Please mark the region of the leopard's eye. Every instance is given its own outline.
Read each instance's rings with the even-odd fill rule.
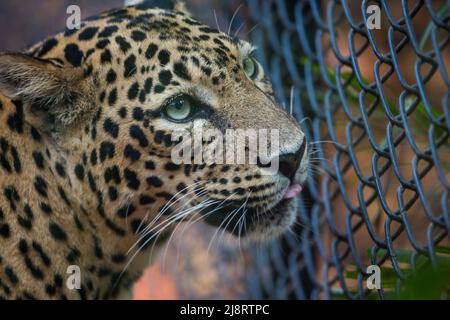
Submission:
[[[247,76],[253,80],[255,80],[258,78],[260,78],[263,73],[263,69],[261,65],[252,57],[249,57],[243,60],[243,69]]]
[[[188,121],[192,117],[193,111],[193,104],[192,100],[187,96],[183,95],[175,98],[171,100],[167,103],[163,109],[164,115],[171,120],[175,122],[183,122]]]

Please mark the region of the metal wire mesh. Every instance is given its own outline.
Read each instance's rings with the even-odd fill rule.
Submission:
[[[273,82],[277,99],[292,109],[312,144],[313,167],[299,211],[299,224],[291,235],[273,244],[269,250],[258,249],[249,270],[248,281],[252,298],[300,299],[367,298],[371,295],[366,287],[367,265],[382,266],[382,274],[394,274],[394,283],[377,291],[376,298],[385,298],[392,294],[399,294],[404,282],[423,260],[436,266],[442,245],[448,245],[450,237],[450,77],[450,1],[420,1],[278,0],[247,0],[239,12],[235,1],[221,2],[230,19],[251,19],[247,30],[253,43],[258,46],[257,57]],[[381,11],[381,30],[370,30],[366,22],[372,17],[367,8],[376,4]]]

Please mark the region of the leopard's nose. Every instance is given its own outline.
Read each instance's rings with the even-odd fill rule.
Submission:
[[[292,181],[294,180],[297,171],[304,156],[306,148],[306,139],[303,139],[302,145],[300,147],[296,152],[292,153],[284,154],[279,157],[279,172]]]

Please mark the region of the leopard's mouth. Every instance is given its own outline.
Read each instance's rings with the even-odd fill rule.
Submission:
[[[207,210],[201,213],[207,223],[221,229],[224,229],[237,237],[245,237],[258,242],[264,242],[280,236],[290,229],[295,222],[298,204],[297,198],[301,191],[301,186],[298,184],[292,184],[280,194],[279,199],[270,208],[264,207],[258,207],[246,208],[243,204],[239,204],[231,201],[227,203],[222,203],[220,207],[212,210]]]

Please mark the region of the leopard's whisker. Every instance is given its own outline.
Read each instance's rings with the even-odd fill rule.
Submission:
[[[195,187],[202,183],[206,183],[208,181],[198,181],[186,187],[179,191],[174,195],[172,197],[164,206],[160,211],[156,217],[157,220],[160,216],[161,216],[172,206],[177,202],[184,198],[195,191],[196,190],[190,191],[192,192],[187,193],[182,197],[177,199],[177,196],[186,190],[191,187]]]
[[[231,18],[227,32],[227,34],[231,36],[231,31],[234,20],[236,17],[241,8],[242,8],[243,4],[240,4],[233,14],[232,18]]]
[[[209,256],[209,252],[211,245],[213,242],[221,227],[224,224],[234,211],[234,210],[230,213],[226,214],[226,216],[225,218],[216,229],[215,233],[214,233],[212,238],[211,238],[209,243],[208,245],[207,252],[207,256]],[[228,200],[227,199],[230,199],[238,193],[235,192],[227,197],[226,199],[222,201],[222,203],[224,203]]]
[[[156,228],[161,227],[155,234],[152,235],[150,234],[154,231],[150,230],[149,232],[142,236],[140,240],[148,235],[152,236],[148,239],[147,239],[143,245],[137,251],[141,250],[143,246],[145,246],[152,238],[158,234],[160,234],[170,226],[175,223],[181,221],[187,216],[191,213],[217,203],[218,202],[210,200],[206,200],[195,206],[182,211],[178,213],[169,219],[162,222],[153,228],[156,230]]]
[[[134,193],[129,193],[128,196],[127,204],[127,208],[125,216],[125,223],[127,231],[129,230],[128,217],[131,205],[134,197]]]
[[[217,211],[223,208],[225,206],[223,206],[226,202],[232,195],[230,195],[230,196],[221,201],[215,208],[206,214],[204,215],[202,215],[192,222],[193,221],[188,221],[184,228],[183,229],[182,233],[180,238],[182,239],[184,235],[187,228],[191,227],[191,226],[199,221],[204,219],[208,217]],[[177,249],[177,261],[178,261],[180,245],[179,245]]]
[[[164,207],[157,213],[153,219],[141,232],[142,233],[144,232],[153,226],[156,221],[162,216],[174,205],[178,202],[182,200],[192,194],[196,192],[196,190],[193,190],[187,193],[174,201],[171,201],[178,195],[184,191],[188,189],[186,188],[197,186],[201,183],[200,182],[199,182],[192,184],[189,186],[178,192],[170,199],[168,203],[166,203]],[[206,183],[206,181],[202,182],[202,183]]]
[[[305,122],[307,121],[310,122],[311,126],[312,124],[312,119],[310,117],[307,117],[303,118],[303,119],[299,121],[300,126],[301,125]]]
[[[214,9],[213,8],[213,12],[217,28],[219,32],[222,32],[220,28],[217,16],[216,10]]]
[[[256,23],[258,24],[254,24],[256,25],[252,27],[249,31],[244,34],[244,36],[246,36],[253,32],[253,31],[259,27],[260,27],[260,23]]]
[[[139,235],[139,239],[131,246],[127,253],[128,254],[134,249],[139,242],[141,238],[145,237],[146,236],[151,233],[163,224],[171,221],[177,219],[177,218],[180,213],[176,214],[175,214],[168,219],[163,221],[159,223],[155,226],[153,225],[159,220],[153,219],[152,223],[147,226]],[[187,203],[181,207],[180,210],[186,207],[189,203]]]
[[[113,291],[118,284],[121,278],[136,257],[141,251],[150,241],[161,233],[171,225],[194,211],[200,208],[204,208],[217,202],[216,201],[206,200],[198,205],[185,211],[181,212],[177,215],[176,214],[176,219],[173,219],[164,226],[156,233],[152,235],[147,239],[144,242],[135,252],[129,259],[125,265],[123,269],[112,288]],[[138,242],[141,240],[139,238]]]
[[[330,140],[327,140],[319,141],[319,140],[317,141],[309,142],[309,145],[322,144],[328,144],[326,143],[331,144],[337,146],[337,147],[345,149],[346,147],[346,146],[340,143]]]
[[[244,26],[245,26],[246,22],[246,21],[242,22],[241,24],[235,32],[233,36],[235,38],[236,38]]]
[[[252,193],[252,191],[250,191],[245,201],[244,211],[243,213],[236,223],[231,233],[234,234],[235,228],[239,225],[240,227],[241,223],[240,221],[246,218],[247,211],[247,207],[248,201]],[[238,244],[240,255],[242,256],[243,251],[242,253],[241,240],[241,228],[239,228],[238,237]]]
[[[206,200],[193,207],[187,208],[187,209],[175,214],[168,219],[163,221],[157,225],[150,229],[144,234],[143,233],[142,237],[145,237],[150,234],[157,230],[159,227],[163,227],[157,231],[160,232],[165,229],[171,224],[182,219],[189,214],[194,211],[203,209],[203,206],[207,207],[211,204],[213,204],[217,203],[217,201],[211,200]]]
[[[158,231],[157,234],[158,234],[153,243],[150,254],[151,258],[153,255],[153,253],[154,249],[158,242],[158,239],[162,234],[163,233]],[[190,199],[186,204],[182,206],[179,210],[183,210],[186,206],[188,206],[193,199]],[[181,221],[185,218],[183,218],[179,220]],[[195,217],[195,215],[192,216]],[[178,227],[179,223],[177,226]]]
[[[174,235],[176,234],[176,232],[181,224],[182,223],[178,223],[172,232],[165,246],[165,249],[163,257],[163,271],[165,268],[165,263],[167,251]],[[190,221],[196,217],[196,216],[194,213],[189,220]],[[205,190],[202,192],[206,193],[209,191]],[[203,195],[201,194],[197,195],[200,197]],[[192,199],[188,202],[190,203],[190,202]],[[178,261],[178,256],[177,259]],[[204,209],[203,207],[202,209]],[[182,222],[181,220],[180,222]]]
[[[190,205],[190,204],[193,199],[189,199],[179,210],[183,210],[186,206]],[[157,241],[159,237],[159,234],[158,236],[155,240],[152,246],[151,253],[151,257],[153,254],[154,248],[157,243]],[[209,192],[206,189],[202,191],[201,191],[199,195],[199,197],[203,196],[203,194]],[[172,234],[169,240],[169,244],[172,237]],[[174,231],[178,228],[179,224],[178,224]],[[168,248],[168,244],[167,243],[166,248]],[[191,216],[194,217],[195,217],[195,215]],[[191,217],[190,220],[192,219]],[[165,259],[164,257],[164,259],[163,262]]]
[[[181,222],[183,221],[179,221],[170,233],[170,235],[167,241],[165,242],[164,247],[164,252],[162,256],[162,269],[161,267],[163,274],[165,271],[165,265],[168,249],[172,240],[178,229],[182,224]],[[188,219],[190,220],[194,218],[195,218],[195,214],[194,214]]]
[[[166,209],[167,209],[174,203],[171,203],[175,200],[177,201],[180,199],[176,200],[177,196],[187,190],[192,187],[195,187],[201,184],[202,183],[206,183],[209,181],[198,181],[194,183],[187,186],[181,190],[180,190],[175,194],[172,197],[166,204],[162,209],[161,211],[164,213]],[[193,191],[195,191],[194,189]]]
[[[218,239],[218,244],[221,243],[224,236],[226,230],[229,225],[233,220],[236,215],[238,215],[241,209],[245,209],[248,199],[248,195],[246,201],[244,201],[242,205],[238,208],[236,212],[230,220],[225,226],[222,231],[221,234]]]
[[[242,257],[243,254],[242,248],[241,244],[242,232],[242,227],[246,216],[247,210],[248,209],[245,209],[244,213],[240,219],[238,221],[239,226],[238,237],[238,242],[239,250]]]
[[[221,242],[221,238],[220,234],[225,231],[227,227],[238,213],[239,213],[239,209],[234,209],[234,210],[227,214],[227,215],[220,225],[217,229],[214,235],[209,244],[207,251],[208,255],[209,255],[210,250],[213,246],[215,241],[216,244],[215,251],[217,251]]]
[[[290,95],[290,115],[293,115],[294,101],[295,86],[291,86]]]
[[[199,219],[194,213],[189,219],[188,221],[183,223],[179,223],[175,228],[173,233],[177,233],[176,232],[179,227],[179,226],[183,225],[183,229],[178,239],[177,253],[173,271],[176,272],[177,269],[179,265],[179,251],[182,241],[185,229],[186,229],[186,225],[192,223],[192,220],[197,219]],[[169,240],[165,246],[165,248],[162,260],[163,265],[162,270],[164,271],[165,269],[167,252],[169,247],[172,236],[172,234]]]

